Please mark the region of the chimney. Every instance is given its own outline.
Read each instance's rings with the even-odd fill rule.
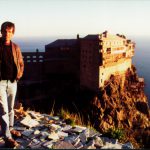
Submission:
[[[39,49],[36,49],[37,54],[39,51]]]
[[[104,33],[104,36],[107,37],[108,32],[107,29]]]
[[[79,39],[80,38],[78,33],[77,35],[77,39]]]

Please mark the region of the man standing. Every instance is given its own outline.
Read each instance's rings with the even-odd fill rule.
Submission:
[[[17,81],[21,78],[23,74],[24,66],[22,55],[19,46],[12,42],[11,39],[13,36],[15,31],[15,27],[14,23],[10,22],[4,22],[1,26],[1,32],[2,36],[0,39],[0,121],[2,133],[3,134],[6,147],[10,147],[12,148],[18,145],[18,144],[12,137],[12,135],[14,135],[18,134],[18,136],[21,136],[18,131],[17,131],[13,129],[14,121],[14,104],[16,95],[17,87]]]

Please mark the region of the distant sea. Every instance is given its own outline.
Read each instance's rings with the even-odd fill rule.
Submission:
[[[44,52],[45,50],[45,45],[46,45],[52,42],[53,40],[54,42],[54,40],[47,38],[40,38],[42,39],[38,38],[25,38],[27,39],[21,38],[19,39],[18,37],[17,39],[13,39],[13,41],[19,45],[21,49],[22,52],[35,52],[37,48],[40,52]]]
[[[134,37],[136,38],[131,38],[131,41],[134,41],[136,43],[135,54],[133,58],[133,63],[136,67],[139,77],[143,77],[145,81],[145,90],[144,88],[147,98],[148,96],[149,102],[149,106],[150,104],[150,40],[148,38],[144,38]],[[46,45],[58,39],[56,38],[38,38],[36,39],[14,39],[15,42],[18,43],[21,48],[22,52],[35,52],[36,50],[37,49],[42,52],[46,51],[45,50],[45,45]]]
[[[150,39],[146,38],[135,38],[134,40],[136,44],[135,53],[134,57],[133,58],[133,63],[136,67],[139,77],[143,77],[145,81],[145,88],[144,88],[146,96],[148,97],[149,101],[149,107],[150,105]]]

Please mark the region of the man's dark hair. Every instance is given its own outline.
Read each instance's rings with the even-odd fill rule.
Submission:
[[[7,21],[5,22],[1,25],[1,32],[7,28],[8,27],[9,28],[13,28],[13,34],[15,31],[15,24],[11,22]]]

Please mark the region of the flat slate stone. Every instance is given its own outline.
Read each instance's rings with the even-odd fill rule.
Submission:
[[[0,140],[0,148],[5,148],[5,142],[2,140]]]
[[[85,130],[86,130],[86,127],[84,127],[76,125],[76,126],[71,129],[72,132],[75,132],[80,133]]]
[[[52,148],[53,144],[57,141],[53,140],[50,140],[52,141],[48,141],[44,142],[42,146],[46,148]]]
[[[48,139],[56,140],[60,138],[59,137],[57,133],[53,132],[54,133],[49,134]]]
[[[58,131],[57,133],[59,137],[68,137],[68,133],[62,132],[63,131]]]
[[[63,141],[58,141],[60,142],[55,143],[53,147],[55,149],[75,149],[75,147],[70,143]]]
[[[22,132],[22,135],[24,135],[28,137],[29,136],[35,131],[31,129],[27,130],[26,130]]]
[[[72,127],[71,125],[67,125],[61,129],[63,130],[61,131],[67,131],[73,128]]]
[[[16,149],[25,149],[29,148],[36,149],[44,148],[51,149],[119,149],[124,148],[129,149],[133,149],[133,147],[131,143],[130,142],[123,144],[118,143],[117,139],[112,139],[105,137],[101,137],[101,134],[94,129],[81,126],[77,125],[74,126],[68,125],[64,122],[65,121],[60,119],[57,116],[53,117],[49,115],[45,114],[40,114],[33,111],[30,111],[29,115],[21,119],[15,121],[17,122],[14,128],[22,133],[22,136],[18,138],[16,136],[15,140],[21,145]],[[0,148],[5,148],[5,143],[1,137],[0,135]],[[49,120],[52,119],[53,121]]]
[[[122,149],[133,149],[133,145],[129,142],[126,143],[122,145]]]
[[[28,128],[34,127],[40,124],[39,123],[39,122],[33,119],[29,116],[27,116],[21,121],[19,122],[25,126],[30,127]]]

